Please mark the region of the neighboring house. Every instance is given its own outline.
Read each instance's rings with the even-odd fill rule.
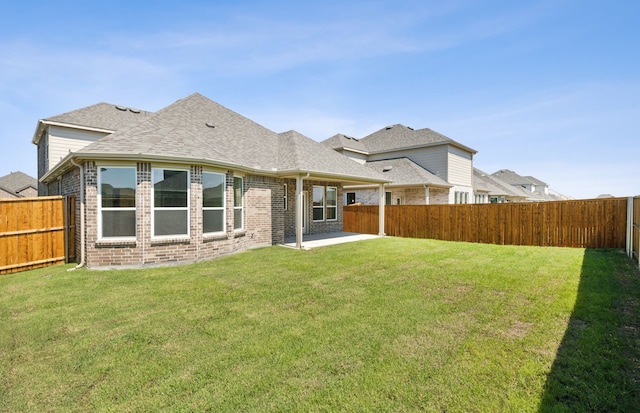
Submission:
[[[333,136],[322,143],[349,158],[389,177],[390,182],[386,187],[385,202],[392,205],[403,204],[439,204],[472,203],[474,199],[473,176],[473,155],[478,152],[428,128],[415,130],[403,125],[397,124],[382,129],[361,139],[357,139],[340,134]],[[379,204],[375,189],[363,185],[352,185],[345,188],[345,203]]]
[[[294,131],[278,134],[198,94],[193,94],[154,113],[128,109],[104,103],[39,121],[33,141],[37,146],[41,195],[76,195],[78,200],[77,245],[81,262],[90,267],[147,265],[202,260],[250,248],[284,243],[285,237],[296,237],[296,246],[301,247],[302,234],[342,231],[342,199],[344,185],[377,185],[380,197],[387,177],[355,162],[344,162],[344,156]]]
[[[34,197],[38,195],[37,184],[37,180],[34,178],[22,172],[19,171],[0,177],[0,198],[13,198]]]
[[[562,199],[559,197],[550,193],[548,185],[544,182],[537,179],[531,176],[522,176],[508,169],[502,169],[490,175],[501,180],[515,187],[524,189],[529,196],[529,201],[549,201]]]
[[[530,194],[522,188],[511,185],[474,167],[474,177],[475,203],[496,203],[519,202],[525,202],[530,201]]]

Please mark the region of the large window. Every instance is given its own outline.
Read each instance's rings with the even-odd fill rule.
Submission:
[[[325,203],[325,190],[323,186],[313,186],[313,196],[312,200],[313,206],[313,212],[312,217],[313,221],[324,221]]]
[[[152,170],[153,190],[153,236],[158,237],[181,236],[189,236],[189,172],[186,170],[179,170],[155,168]]]
[[[244,228],[243,225],[243,177],[234,176],[234,230],[240,230]]]
[[[333,221],[337,220],[337,187],[327,187],[326,194],[326,217],[327,221]]]
[[[98,172],[99,200],[99,238],[112,238],[135,239],[136,235],[136,167],[99,167]]]
[[[202,177],[203,199],[203,234],[225,232],[225,174],[219,173],[203,172]]]

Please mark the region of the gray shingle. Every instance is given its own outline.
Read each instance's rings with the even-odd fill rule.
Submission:
[[[289,131],[280,134],[280,156],[278,168],[279,171],[296,171],[296,170],[338,175],[346,177],[350,176],[365,179],[386,180],[386,176],[367,168],[360,164],[335,151],[328,146],[320,144],[301,134],[295,131]]]
[[[415,130],[409,127],[399,124],[386,127],[375,132],[359,140],[367,149],[368,153],[375,153],[386,152],[406,148],[444,144],[451,144],[466,149],[473,153],[477,152],[439,133],[427,128]]]
[[[239,167],[272,173],[284,171],[300,171],[365,180],[384,181],[385,178],[325,146],[294,131],[278,134],[196,93],[178,101],[157,112],[146,117],[133,127],[108,135],[80,150],[75,156],[88,159],[104,157],[151,158],[166,157],[205,163]]]
[[[11,172],[10,174],[0,177],[0,187],[6,191],[15,194],[17,194],[25,189],[29,187],[38,188],[38,184],[36,179],[22,172],[19,171],[15,172]]]
[[[368,162],[364,166],[377,172],[381,173],[389,179],[392,185],[425,185],[451,188],[450,184],[407,158],[396,158],[387,160]]]
[[[44,119],[44,121],[56,122],[85,127],[103,129],[115,132],[132,126],[138,123],[146,117],[154,113],[102,102],[97,104]]]

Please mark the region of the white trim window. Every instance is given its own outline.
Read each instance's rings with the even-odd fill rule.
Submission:
[[[337,214],[338,210],[337,205],[338,205],[337,196],[337,187],[326,187],[326,217],[327,221],[337,221],[338,218]]]
[[[210,234],[221,233],[225,232],[225,205],[226,175],[222,173],[207,172],[203,171],[202,175],[203,219],[203,234]]]
[[[152,175],[153,188],[152,231],[153,237],[160,238],[190,236],[189,228],[190,182],[190,175],[189,170],[162,168],[152,168]]]
[[[109,166],[98,166],[98,239],[120,239],[127,240],[136,239],[136,167]]]
[[[243,221],[244,217],[243,209],[244,199],[244,178],[241,176],[234,176],[234,189],[233,193],[234,205],[234,230],[240,230],[244,229]]]
[[[324,221],[325,217],[325,186],[313,186],[312,202],[313,206],[312,219],[315,222]]]

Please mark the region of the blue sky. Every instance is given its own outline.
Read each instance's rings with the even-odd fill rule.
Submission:
[[[624,0],[606,2],[584,0],[506,1],[219,1],[34,1],[0,2],[0,149],[0,176],[18,170],[36,176],[36,147],[30,143],[38,120],[103,101],[154,111],[196,91],[277,132],[294,129],[319,142],[339,132],[360,138],[390,124],[401,123],[416,129],[428,127],[477,150],[473,165],[487,172],[508,169],[546,181],[554,191],[578,198],[591,198],[607,192],[620,197],[640,194],[640,1]]]

